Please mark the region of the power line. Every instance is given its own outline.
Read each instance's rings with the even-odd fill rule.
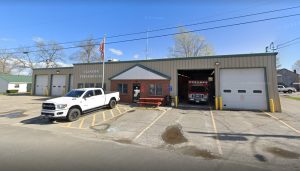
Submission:
[[[163,37],[189,33],[203,31],[212,30],[217,29],[230,27],[243,25],[248,24],[256,23],[261,22],[273,20],[286,18],[298,16],[300,15],[300,13],[298,14],[293,14],[282,16],[275,17],[262,19],[258,20],[254,20],[250,21],[237,23],[225,25],[218,26],[205,28],[182,32],[173,33],[158,35],[154,36],[144,37],[132,39],[123,40],[119,41],[115,41],[104,43],[107,44],[112,44],[128,42],[136,41],[141,40],[157,38]],[[68,47],[62,48],[58,48],[55,50],[71,49],[80,47],[84,47],[82,46],[72,46]],[[1,54],[13,54],[24,53],[22,52],[13,52],[9,53],[0,53]],[[28,53],[30,53],[42,51],[43,50],[36,50],[32,51],[28,51]],[[93,45],[97,45],[100,43],[96,43],[94,44],[90,44]]]
[[[283,43],[278,44],[277,47],[277,48],[284,45],[292,42],[300,39],[300,37],[297,37],[293,39],[285,42]]]
[[[276,48],[276,50],[284,48],[297,44],[299,44],[300,42],[295,42],[290,44],[289,44],[279,47]]]
[[[260,12],[256,13],[251,13],[249,14],[232,17],[219,19],[206,21],[193,23],[189,24],[182,25],[178,26],[166,27],[158,29],[154,29],[145,31],[136,32],[121,34],[109,36],[105,37],[107,38],[116,38],[120,37],[136,35],[140,34],[144,34],[148,33],[161,31],[173,29],[177,29],[183,27],[189,27],[193,26],[206,24],[224,21],[230,20],[237,19],[254,16],[265,14],[272,13],[289,10],[300,8],[300,6],[294,6],[292,7],[284,8],[267,11]],[[59,43],[55,43],[61,45],[75,43],[79,43],[89,41],[94,41],[99,40],[104,38],[102,37],[98,37],[100,38],[86,39],[87,40],[70,41]],[[19,48],[10,48],[6,49],[0,49],[1,50],[10,50],[21,49]],[[25,47],[21,47],[24,48],[28,48],[26,49],[32,48],[36,48],[36,46],[29,46]],[[45,46],[50,46],[55,44],[48,44]]]

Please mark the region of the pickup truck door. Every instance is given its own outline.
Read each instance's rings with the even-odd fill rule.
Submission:
[[[82,106],[81,106],[83,111],[94,108],[95,104],[96,99],[95,101],[95,99],[94,90],[90,90],[86,92],[83,97],[82,102],[81,101]]]
[[[95,104],[96,106],[94,107],[99,107],[105,105],[105,95],[103,90],[101,89],[96,89],[95,92]]]

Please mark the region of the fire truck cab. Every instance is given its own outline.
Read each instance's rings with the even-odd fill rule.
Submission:
[[[208,85],[208,81],[202,80],[189,80],[188,85],[188,96],[189,102],[204,103],[208,103],[209,96]]]

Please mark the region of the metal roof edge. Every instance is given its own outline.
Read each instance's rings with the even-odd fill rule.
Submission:
[[[237,57],[241,57],[258,56],[268,56],[273,55],[275,56],[279,53],[275,52],[270,52],[272,53],[258,53],[240,54],[235,54],[221,55],[205,56],[191,57],[187,57],[169,58],[158,59],[144,60],[131,60],[125,61],[109,62],[105,62],[105,64],[112,64],[125,63],[129,63],[146,62],[165,61],[182,60],[188,60],[201,59],[218,58],[223,57],[221,58]],[[99,62],[95,62],[93,63],[74,63],[73,65],[88,65],[103,64]]]
[[[32,70],[39,70],[52,69],[72,69],[75,67],[56,67],[54,68],[35,68]]]

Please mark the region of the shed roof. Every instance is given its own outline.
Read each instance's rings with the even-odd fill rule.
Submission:
[[[30,83],[32,82],[32,78],[31,76],[19,75],[13,75],[5,74],[1,74],[0,77],[1,78],[4,80],[6,80],[8,82],[13,82],[20,83],[18,82],[22,83],[20,82],[26,83]]]

